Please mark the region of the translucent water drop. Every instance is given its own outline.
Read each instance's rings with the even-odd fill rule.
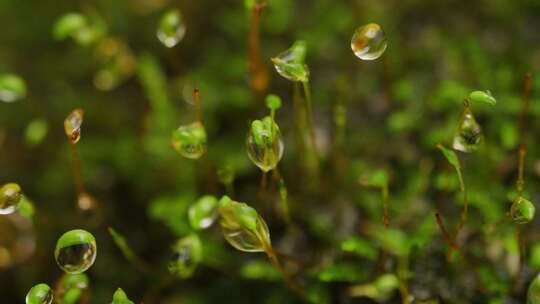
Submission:
[[[19,185],[15,183],[8,183],[3,185],[0,189],[0,215],[5,215],[10,214],[18,210],[22,196],[21,189]]]
[[[200,230],[205,229],[211,226],[217,218],[218,214],[218,202],[217,198],[211,195],[207,195],[202,197],[194,204],[189,208],[188,213],[189,220],[191,225],[193,229]]]
[[[540,274],[538,274],[532,281],[529,286],[527,293],[527,304],[540,304]]]
[[[118,288],[114,294],[113,296],[113,300],[111,304],[134,304],[127,296],[125,292],[120,288]]]
[[[81,126],[83,122],[84,115],[84,111],[81,109],[75,109],[68,115],[64,121],[64,130],[66,135],[72,143],[76,143],[80,140],[81,132]]]
[[[94,236],[85,230],[78,229],[76,230],[72,230],[65,233],[61,236],[57,242],[55,252],[55,258],[58,265],[64,272],[72,274],[82,273],[91,267],[95,261],[97,252],[97,245]]]
[[[23,79],[17,75],[11,74],[0,74],[0,101],[8,103],[14,102],[19,100],[25,97],[27,90],[26,85]]]
[[[172,145],[175,150],[180,154],[185,157],[191,159],[198,159],[205,153],[206,149],[206,132],[204,126],[200,122],[196,122],[191,124],[183,126],[180,126],[177,130],[173,131],[172,138]]]
[[[53,298],[54,298],[52,289],[46,284],[42,283],[32,287],[27,294],[25,299],[26,303],[27,304],[52,304],[53,302]]]
[[[183,22],[182,16],[179,10],[170,10],[162,16],[157,32],[157,37],[166,47],[171,48],[178,44],[183,38],[186,32],[186,28]]]
[[[270,117],[266,117],[262,120],[257,120],[252,123],[252,127],[250,131],[246,142],[248,154],[251,161],[264,172],[267,172],[275,168],[283,156],[284,146],[279,127],[274,123]]]
[[[202,259],[202,245],[198,235],[192,234],[177,241],[172,248],[173,253],[170,259],[168,267],[170,273],[177,275],[182,278],[186,278],[191,276]]]
[[[304,41],[297,41],[291,48],[281,53],[277,56],[272,58],[272,61],[277,72],[283,77],[289,80],[294,81],[305,82],[309,80],[309,70],[308,66],[304,63],[306,51],[306,45]]]
[[[530,222],[534,219],[535,211],[535,207],[533,203],[524,197],[520,196],[513,202],[511,206],[510,215],[513,221],[518,224],[526,224]]]
[[[457,132],[454,136],[453,143],[453,148],[460,151],[465,152],[472,152],[478,149],[483,139],[482,131],[480,125],[476,121],[470,109],[466,106]]]
[[[85,273],[81,273],[79,274],[64,274],[57,283],[55,290],[55,294],[59,303],[87,303],[90,302],[81,300],[88,297],[89,278]]]
[[[241,251],[250,252],[260,252],[267,251],[270,246],[270,235],[266,223],[258,214],[256,210],[244,203],[237,202],[232,200],[225,195],[220,201],[220,224],[224,237],[231,246]]]
[[[369,23],[356,29],[351,41],[351,47],[355,55],[359,58],[363,60],[374,60],[379,58],[383,54],[387,47],[387,39],[384,32],[381,27],[377,24],[373,23]]]

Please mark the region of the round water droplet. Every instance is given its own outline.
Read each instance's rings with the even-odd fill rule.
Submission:
[[[16,75],[12,74],[2,74],[0,77],[0,101],[8,103],[14,102],[19,100],[25,97],[27,89],[26,90],[26,85],[23,79]]]
[[[4,215],[13,213],[19,208],[19,204],[21,200],[22,196],[21,189],[19,185],[15,183],[8,183],[3,185],[0,189],[0,215]]]
[[[535,212],[535,208],[534,204],[530,201],[521,196],[512,203],[510,213],[512,219],[515,223],[520,224],[526,224],[530,222],[534,219]]]
[[[58,265],[64,272],[72,274],[82,273],[92,266],[96,258],[97,251],[97,247],[94,236],[85,230],[78,229],[76,230],[72,230],[65,233],[61,236],[57,242],[55,252],[55,258]]]
[[[378,24],[370,23],[365,25],[358,28],[355,32],[352,38],[351,43],[351,47],[355,55],[359,58],[363,60],[374,60],[379,58],[383,54],[387,47],[387,40],[384,32]]]
[[[52,304],[53,302],[53,293],[52,289],[46,284],[42,283],[32,287],[29,291],[26,296],[26,304]]]
[[[306,51],[306,46],[305,42],[301,41],[297,41],[291,48],[281,53],[277,56],[271,59],[277,72],[283,77],[289,80],[294,81],[305,82],[309,80],[309,70],[308,66],[304,63]]]
[[[81,126],[83,122],[84,112],[82,109],[75,109],[68,115],[64,121],[64,129],[66,135],[72,143],[76,143],[80,140],[81,132]]]
[[[220,224],[224,237],[231,246],[241,251],[250,252],[260,252],[267,251],[270,246],[270,237],[267,225],[263,219],[258,215],[257,211],[246,204],[233,201],[229,198],[225,196],[220,201],[220,206],[219,210],[220,216]]]
[[[189,208],[188,213],[189,220],[191,225],[193,229],[200,230],[205,229],[209,227],[213,224],[216,219],[218,215],[218,201],[216,197],[209,195],[207,195],[202,197],[194,204]]]
[[[183,22],[182,16],[179,10],[170,10],[162,16],[157,32],[157,37],[165,46],[169,48],[173,47],[179,43],[183,38],[186,32],[186,28]]]
[[[483,139],[482,131],[480,125],[476,121],[471,110],[467,107],[464,111],[457,133],[454,135],[453,144],[453,149],[464,152],[472,152],[478,149]]]
[[[275,168],[283,156],[284,146],[279,128],[277,124],[273,123],[270,117],[266,117],[262,121],[257,120],[252,123],[252,127],[250,131],[246,142],[248,154],[251,161],[264,172],[267,172]]]
[[[173,253],[170,259],[168,267],[170,273],[177,275],[182,278],[186,278],[191,276],[202,259],[202,245],[198,235],[192,234],[177,241],[172,249]]]
[[[206,132],[204,127],[200,122],[196,122],[189,125],[181,126],[173,132],[171,140],[173,148],[180,154],[185,157],[191,159],[198,159],[205,153],[206,149]]]

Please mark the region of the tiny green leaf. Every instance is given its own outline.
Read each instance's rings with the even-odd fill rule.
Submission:
[[[133,304],[135,303],[130,300],[129,300],[125,292],[120,288],[118,288],[114,294],[113,296],[113,300],[111,304]]]
[[[486,103],[490,105],[495,105],[496,103],[496,99],[494,98],[489,90],[485,91],[474,91],[470,93],[469,97],[471,101],[476,102],[482,103]]]

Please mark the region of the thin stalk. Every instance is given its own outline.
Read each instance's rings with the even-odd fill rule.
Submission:
[[[248,63],[250,78],[250,85],[253,90],[257,92],[261,92],[265,91],[268,85],[268,73],[261,59],[260,42],[260,18],[263,10],[266,6],[266,3],[256,3],[253,8],[250,19],[250,27],[248,37],[249,61]]]
[[[382,188],[381,186],[381,191],[383,202],[383,210],[384,208],[383,220],[385,227],[388,227],[390,222],[389,213],[389,206],[388,208],[389,202],[389,193],[388,186],[386,183]]]
[[[435,211],[435,216],[437,224],[446,242],[450,248],[452,250],[456,250],[458,252],[459,248],[445,227],[441,217],[438,211],[436,213]]]
[[[75,182],[77,193],[77,197],[86,192],[85,189],[84,184],[82,180],[81,169],[80,161],[76,145],[76,143],[73,143],[70,139],[70,146],[72,161],[72,170]]]
[[[316,145],[316,138],[314,128],[313,120],[312,101],[311,92],[310,88],[309,81],[304,81],[302,83],[306,100],[306,108],[307,114],[308,130],[310,138],[311,144],[311,152],[315,159],[315,169],[318,174],[319,158]]]
[[[301,99],[300,92],[301,91],[299,82],[294,82],[293,87],[293,106],[295,118],[296,130],[295,134],[296,136],[297,151],[298,155],[305,155],[306,150],[305,143],[305,139],[306,121],[305,116],[306,114],[302,105]],[[306,168],[310,168],[308,162],[307,163],[308,158],[302,157],[306,163],[305,164]]]
[[[203,123],[201,107],[200,94],[200,92],[198,88],[194,88],[193,93],[196,111],[197,117],[197,121],[202,124]]]
[[[270,244],[265,245],[265,252],[275,269],[279,271],[282,275],[288,288],[302,298],[305,298],[306,296],[305,290],[296,282],[295,282],[285,270],[281,264],[274,250]]]
[[[276,180],[278,180],[279,186],[279,191],[280,197],[281,207],[285,221],[286,221],[287,225],[291,226],[291,221],[289,208],[288,199],[288,191],[284,180],[279,171],[278,167],[277,166],[274,170],[273,169]]]
[[[398,271],[399,287],[403,304],[411,304],[410,299],[408,287],[407,276],[409,266],[409,262],[408,255],[403,255],[405,256],[400,256],[398,259]]]

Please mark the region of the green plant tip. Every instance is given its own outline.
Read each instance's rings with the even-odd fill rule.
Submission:
[[[111,304],[134,304],[127,296],[125,292],[120,288],[118,288],[115,292],[113,296],[113,300]]]
[[[53,302],[53,298],[54,298],[52,289],[46,284],[42,283],[34,286],[30,289],[26,296],[25,300],[26,304],[52,304]]]
[[[0,74],[0,101],[7,103],[15,102],[25,97],[27,93],[27,89],[25,81],[20,77],[14,74]]]
[[[534,219],[535,211],[535,207],[533,203],[524,197],[520,196],[512,203],[510,213],[512,220],[517,224],[526,224],[530,222]]]
[[[473,114],[471,110],[467,107],[465,109],[459,125],[459,127],[453,139],[453,148],[459,151],[469,153],[477,150],[481,144],[483,140],[483,135],[482,130],[480,126],[475,119]]]
[[[282,104],[282,101],[280,97],[276,95],[271,94],[266,97],[266,104],[268,108],[272,110],[276,110],[280,108]]]
[[[283,156],[284,146],[279,127],[274,122],[271,117],[267,116],[261,120],[256,120],[252,122],[251,128],[246,141],[246,145],[248,156],[252,162],[264,172],[268,172],[276,167]]]
[[[470,93],[469,97],[471,101],[481,103],[486,103],[490,105],[495,105],[496,103],[496,99],[494,98],[489,90],[485,91],[474,91]]]
[[[21,188],[18,184],[14,183],[8,183],[3,185],[0,189],[0,215],[4,215],[11,214],[18,210],[20,208],[20,204],[22,197],[22,192]]]
[[[95,261],[97,253],[97,247],[95,239],[93,235],[86,231],[81,229],[75,229],[77,230],[72,230],[65,233],[58,239],[55,250],[55,258],[58,265],[64,272],[72,274],[82,273],[92,266]]]
[[[304,63],[306,52],[306,43],[303,41],[297,41],[287,50],[274,57],[271,59],[277,72],[283,77],[289,80],[299,82],[307,82],[309,79],[309,70],[308,66]]]
[[[174,149],[181,155],[189,159],[199,159],[206,151],[206,147],[207,137],[205,129],[201,122],[196,122],[188,125],[181,126],[172,133],[171,139],[171,143]]]

